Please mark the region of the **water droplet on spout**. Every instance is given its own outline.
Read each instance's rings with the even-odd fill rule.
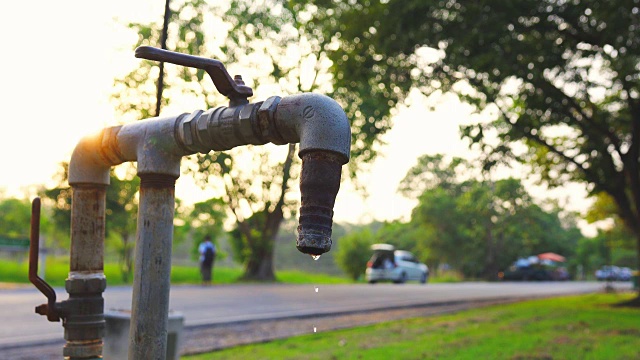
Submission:
[[[309,255],[314,259],[312,260],[316,260],[316,261],[320,259],[321,255]]]

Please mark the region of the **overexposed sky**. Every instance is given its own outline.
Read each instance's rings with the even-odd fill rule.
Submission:
[[[149,22],[162,18],[164,0],[150,0],[138,1],[116,0],[101,2],[73,0],[48,1],[39,0],[31,2],[9,1],[3,4],[4,19],[0,24],[0,38],[3,50],[0,59],[0,101],[4,128],[0,133],[0,188],[10,195],[18,195],[25,186],[50,183],[59,162],[68,159],[76,143],[82,136],[118,122],[109,101],[113,79],[124,74],[138,63],[131,48],[137,38],[123,24],[129,21]],[[452,97],[443,97],[434,112],[429,110],[422,95],[412,94],[413,106],[401,108],[394,120],[394,127],[384,138],[386,143],[369,173],[360,175],[370,195],[364,200],[349,184],[344,184],[336,202],[335,220],[354,222],[407,218],[416,202],[396,194],[397,185],[420,155],[440,153],[463,157],[473,157],[458,135],[458,125],[472,121],[470,109]],[[573,186],[553,192],[531,187],[532,192],[541,196],[562,196],[568,209],[580,211],[588,204],[583,186]],[[181,178],[176,189],[177,196],[188,201],[196,201],[206,196],[195,189],[186,178]]]

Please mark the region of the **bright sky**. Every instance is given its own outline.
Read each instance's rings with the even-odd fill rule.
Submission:
[[[68,159],[77,141],[84,135],[117,122],[109,98],[113,80],[138,64],[131,49],[136,37],[123,24],[129,21],[147,22],[162,18],[164,0],[150,0],[138,1],[116,0],[97,2],[75,0],[51,1],[38,0],[33,2],[13,1],[3,6],[4,16],[0,26],[0,36],[4,50],[0,62],[0,101],[4,128],[0,133],[0,165],[2,169],[0,188],[10,195],[18,195],[25,186],[50,182],[59,162]],[[397,185],[420,155],[440,153],[464,157],[473,156],[458,136],[458,126],[471,120],[469,108],[452,98],[445,98],[435,111],[429,111],[421,95],[414,94],[414,105],[401,109],[394,121],[394,127],[384,138],[387,144],[380,152],[382,156],[373,165],[371,172],[360,177],[370,193],[366,200],[354,192],[349,184],[343,185],[335,206],[335,220],[354,222],[407,218],[416,202],[396,194]],[[530,191],[534,194],[561,198],[567,209],[581,211],[587,206],[584,187],[574,185],[554,192],[532,187]],[[203,196],[185,179],[179,179],[176,195],[188,201]]]

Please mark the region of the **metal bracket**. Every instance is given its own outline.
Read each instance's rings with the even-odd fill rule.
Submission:
[[[232,103],[236,103],[240,104],[247,103],[247,98],[253,95],[252,89],[244,84],[240,76],[236,76],[235,79],[231,77],[222,63],[218,60],[206,58],[174,52],[149,46],[141,46],[135,49],[135,57],[144,59],[170,63],[203,70],[208,73],[218,91],[230,99]]]

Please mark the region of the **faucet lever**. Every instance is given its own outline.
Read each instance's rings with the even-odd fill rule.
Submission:
[[[243,103],[247,103],[247,98],[253,95],[252,89],[244,84],[238,76],[238,80],[234,80],[227,71],[223,64],[218,60],[189,55],[148,46],[141,46],[135,49],[135,57],[144,59],[170,63],[203,70],[208,73],[218,91],[227,97],[233,102]]]
[[[56,322],[60,321],[60,315],[56,308],[56,294],[53,288],[44,280],[37,275],[39,256],[39,237],[40,223],[41,201],[39,197],[35,197],[32,203],[30,235],[29,262],[29,268],[28,277],[31,283],[47,298],[48,302],[36,307],[36,313],[42,315],[46,315],[48,320],[52,322]]]

